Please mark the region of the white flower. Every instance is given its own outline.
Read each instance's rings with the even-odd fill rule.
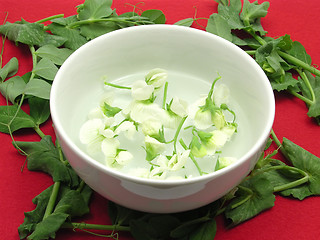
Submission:
[[[135,82],[134,82],[131,88],[131,92],[132,98],[139,101],[146,100],[150,99],[154,90],[154,86],[153,85],[149,85],[144,81],[140,80]]]
[[[165,169],[161,167],[154,167],[156,168],[152,169],[149,175],[149,178],[156,179],[165,179],[165,178],[167,174],[166,169]]]
[[[155,89],[162,87],[166,81],[166,80],[168,76],[167,72],[165,70],[158,68],[156,68],[152,70],[145,76],[145,82],[149,85],[153,85]]]
[[[144,134],[145,135],[153,136],[154,135],[158,135],[162,127],[162,123],[157,119],[153,117],[150,117],[141,123],[141,130]]]
[[[115,160],[119,165],[123,166],[127,164],[133,159],[133,155],[130,152],[126,151],[121,151],[116,155]]]
[[[168,167],[171,171],[175,171],[179,170],[184,167],[186,163],[188,158],[189,158],[190,150],[187,150],[181,153],[177,153],[172,156],[168,163]]]
[[[129,116],[132,120],[136,122],[141,123],[145,121],[151,117],[158,119],[160,122],[164,122],[165,117],[166,115],[166,111],[159,106],[158,104],[154,103],[145,103],[137,101],[133,101],[123,112],[124,116]]]
[[[218,160],[216,169],[214,170],[219,170],[228,166],[236,162],[237,160],[236,158],[232,157],[220,157]]]
[[[121,167],[127,164],[133,159],[133,155],[129,152],[125,150],[119,150],[120,143],[118,139],[112,138],[107,138],[105,139],[104,139],[101,145],[101,148],[103,153],[105,157],[105,161],[106,165],[113,167]]]
[[[215,151],[220,149],[225,145],[227,141],[229,141],[231,137],[235,131],[235,127],[233,126],[227,126],[219,130],[214,130],[211,132],[211,136],[204,144],[205,148],[207,149],[207,153],[211,155],[215,153]]]
[[[207,129],[213,125],[211,112],[207,110],[203,111],[200,107],[205,105],[207,97],[202,97],[193,104],[189,106],[188,111],[188,116],[195,121],[194,122],[195,127],[201,130]]]
[[[115,162],[115,157],[117,156],[117,152],[120,145],[120,141],[114,138],[107,138],[103,140],[101,145],[101,149],[105,157],[106,164],[110,166]]]
[[[91,119],[84,123],[80,129],[79,137],[81,142],[82,143],[87,145],[87,150],[89,154],[93,154],[101,151],[101,145],[102,141],[106,138],[111,138],[114,136],[114,132],[110,129],[106,128],[105,120],[101,119]]]
[[[228,87],[224,84],[221,84],[216,87],[215,88],[213,94],[213,100],[216,106],[220,107],[222,103],[223,104],[228,104],[229,100],[230,91]]]
[[[136,128],[134,124],[132,123],[134,122],[129,121],[125,121],[121,123],[115,130],[115,134],[117,135],[122,132],[124,132],[124,133],[127,138],[132,140],[134,136],[134,135],[136,132]]]
[[[167,157],[161,154],[159,154],[153,161],[155,165],[157,165],[162,168],[165,169],[169,168],[168,167],[168,163],[169,161]]]
[[[188,103],[187,102],[183,100],[178,98],[179,97],[174,97],[170,106],[170,110],[174,113],[181,117],[185,117],[187,114]]]
[[[154,138],[149,136],[145,136],[145,147],[147,154],[147,160],[151,160],[155,158],[156,156],[165,151],[166,147],[166,144],[164,143],[159,142],[158,140]]]
[[[212,121],[214,125],[217,129],[222,129],[226,124],[226,122],[224,114],[222,111],[223,110],[216,110],[213,115],[212,120]]]

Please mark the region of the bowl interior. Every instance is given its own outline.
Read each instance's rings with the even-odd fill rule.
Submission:
[[[56,130],[69,143],[70,147],[79,152],[89,161],[96,161],[85,154],[85,146],[79,142],[79,130],[82,124],[86,121],[88,112],[98,104],[104,92],[103,88],[105,77],[110,81],[116,83],[128,83],[143,78],[148,71],[154,68],[162,68],[168,70],[169,92],[191,102],[197,99],[200,94],[206,94],[210,88],[212,81],[217,77],[217,73],[222,77],[221,82],[229,86],[231,99],[230,106],[237,113],[238,132],[233,141],[226,145],[224,151],[226,155],[233,156],[238,158],[245,159],[262,145],[268,135],[272,125],[274,116],[274,102],[272,90],[266,76],[253,59],[234,45],[212,34],[191,28],[165,25],[132,27],[110,33],[93,40],[79,49],[67,59],[60,69],[54,81],[51,96],[51,111]]]

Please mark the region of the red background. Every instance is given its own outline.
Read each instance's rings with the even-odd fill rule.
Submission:
[[[223,217],[218,217],[218,229],[215,240],[230,239],[236,240],[251,239],[271,240],[275,239],[288,240],[319,239],[320,231],[319,225],[320,221],[320,197],[311,197],[301,201],[277,196],[275,206],[256,217],[232,229],[227,229]],[[10,240],[19,239],[17,228],[23,221],[24,217],[23,213],[35,209],[31,199],[53,183],[51,178],[42,173],[30,172],[26,169],[20,172],[26,158],[18,154],[12,145],[10,136],[0,133],[0,150],[1,154],[0,161],[0,239]],[[262,19],[262,24],[269,36],[274,37],[289,34],[293,40],[301,42],[312,57],[314,65],[320,64],[320,50],[319,46],[320,34],[319,27],[320,13],[320,3],[316,0],[270,0],[270,7],[266,18]],[[314,154],[320,156],[319,140],[320,132],[320,126],[316,125],[314,121],[307,117],[307,109],[303,102],[286,94],[276,94],[276,116],[274,124],[274,130],[279,138],[286,137]],[[82,4],[85,0],[31,0],[17,1],[0,0],[0,21],[3,22],[8,11],[7,21],[11,22],[18,21],[21,17],[31,22],[53,15],[63,13],[67,16],[76,14],[75,6]],[[185,18],[194,16],[196,6],[197,12],[197,17],[208,17],[217,10],[217,3],[212,0],[145,0],[143,4],[137,5],[144,10],[151,9],[161,9],[165,14],[169,24]],[[18,57],[20,65],[19,76],[31,70],[32,66],[31,59],[27,48],[18,48],[7,40],[5,46],[3,60],[3,65],[13,56]],[[91,203],[91,214],[80,220],[91,223],[102,224],[110,223],[107,213],[107,207],[108,201],[95,193]],[[60,240],[83,239],[101,239],[82,232],[74,232],[70,230],[62,230],[57,233],[56,239]],[[141,0],[114,0],[113,6],[119,14],[125,12],[132,11],[132,7],[125,3],[136,4]],[[16,140],[25,141],[39,141],[39,137],[32,132],[24,131],[14,135]],[[42,126],[42,130],[46,134],[54,135],[50,121]],[[129,234],[121,233],[120,240],[132,239]],[[0,105],[6,104],[5,100],[0,96]],[[201,24],[206,24],[206,20],[200,20]]]

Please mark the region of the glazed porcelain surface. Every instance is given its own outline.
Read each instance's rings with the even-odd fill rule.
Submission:
[[[170,25],[147,25],[127,28],[106,34],[91,41],[74,52],[60,68],[53,83],[50,101],[51,113],[57,136],[64,152],[71,165],[80,177],[94,190],[108,199],[126,207],[147,212],[168,213],[188,210],[203,206],[221,197],[242,181],[254,166],[265,146],[274,120],[275,106],[273,91],[265,74],[253,59],[242,50],[226,40],[204,31],[186,27]],[[145,179],[127,175],[111,169],[105,166],[89,156],[79,140],[79,129],[84,122],[89,111],[96,106],[103,92],[103,85],[102,76],[107,76],[108,80],[113,81],[124,79],[135,79],[154,68],[162,68],[167,70],[169,75],[186,79],[185,84],[176,85],[174,90],[191,99],[196,91],[208,90],[211,83],[218,73],[229,88],[232,102],[237,111],[238,129],[238,137],[225,149],[240,160],[235,163],[218,171],[198,177],[182,180],[165,180]]]

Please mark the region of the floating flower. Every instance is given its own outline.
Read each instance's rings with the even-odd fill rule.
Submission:
[[[131,88],[131,95],[134,100],[141,101],[150,99],[154,91],[154,86],[152,85],[148,85],[145,81],[141,80],[134,82]]]
[[[153,103],[147,103],[139,101],[133,101],[127,108],[123,110],[123,114],[127,117],[131,118],[134,122],[141,123],[145,121],[151,117],[154,118],[158,119],[160,122],[164,122],[166,117],[166,113],[164,109],[160,108],[159,104]]]
[[[133,157],[131,153],[125,150],[119,149],[120,143],[118,139],[114,138],[107,138],[102,141],[101,148],[103,153],[105,157],[105,161],[106,165],[114,167],[119,167],[123,166],[127,164],[131,161]]]
[[[172,171],[176,171],[182,169],[185,165],[187,161],[188,157],[189,159],[190,150],[187,150],[181,153],[177,153],[172,156],[168,163],[168,169],[170,169]]]
[[[216,151],[217,150],[221,149],[231,137],[235,131],[235,127],[231,125],[225,127],[220,130],[214,130],[210,132],[198,132],[198,134],[201,140],[209,155],[213,155]]]
[[[230,91],[228,87],[224,84],[219,84],[221,85],[216,86],[213,93],[213,102],[214,102],[216,106],[220,107],[222,103],[223,104],[228,104],[229,100]]]
[[[117,127],[114,132],[115,132],[116,135],[120,134],[121,132],[125,132],[124,133],[127,138],[132,140],[133,138],[135,133],[137,132],[136,127],[133,122],[129,121],[124,121],[118,126]]]
[[[146,137],[145,135],[145,148],[147,155],[147,159],[148,161],[152,160],[161,153],[165,151],[166,147],[165,143],[162,143],[160,142],[156,139],[147,135]]]
[[[162,130],[162,126],[163,126],[161,122],[157,119],[153,117],[150,117],[143,121],[140,126],[142,131],[144,135],[155,136],[159,135],[160,131]]]
[[[101,145],[102,141],[106,138],[111,138],[114,136],[114,132],[110,129],[108,127],[107,123],[102,119],[96,118],[98,119],[91,119],[84,123],[81,128],[80,131],[79,136],[81,143],[86,144],[87,146],[87,150],[89,154],[93,154],[97,153],[101,151]]]
[[[170,105],[170,110],[174,113],[182,118],[183,117],[187,116],[187,112],[188,104],[187,102],[177,97],[174,97]]]
[[[160,68],[156,68],[152,70],[145,76],[145,82],[149,85],[155,86],[153,87],[156,89],[160,88],[163,86],[167,79],[168,75],[166,71]]]
[[[205,147],[201,143],[198,138],[197,136],[193,136],[193,137],[190,144],[190,149],[193,156],[196,157],[201,158],[207,155],[207,151]]]
[[[219,170],[228,166],[236,162],[237,160],[236,158],[232,157],[220,157],[219,159],[218,157],[216,168],[215,170]]]

